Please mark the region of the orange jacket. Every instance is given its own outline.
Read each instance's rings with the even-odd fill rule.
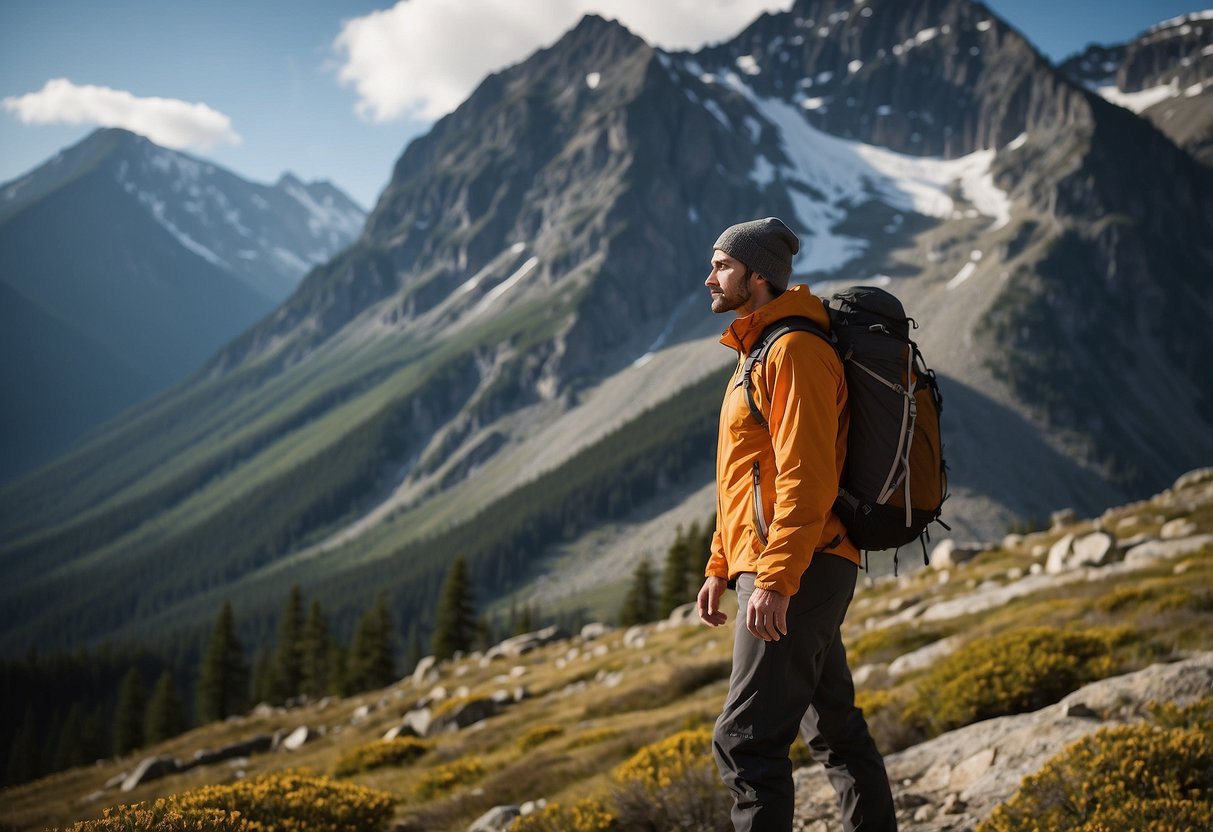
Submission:
[[[848,425],[847,392],[841,361],[827,342],[810,332],[792,332],[775,341],[762,365],[755,365],[752,376],[754,399],[769,422],[769,430],[760,425],[750,412],[740,378],[747,353],[768,325],[787,316],[806,316],[828,331],[830,322],[822,304],[805,285],[797,285],[749,315],[735,320],[721,336],[721,342],[739,352],[738,366],[726,392],[721,410],[717,454],[717,525],[706,575],[732,579],[742,572],[757,572],[755,586],[791,596],[798,591],[801,577],[816,551],[826,551],[860,564],[859,551],[845,535],[845,527],[832,510],[845,458]]]

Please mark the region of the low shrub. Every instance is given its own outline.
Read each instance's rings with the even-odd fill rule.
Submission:
[[[528,729],[518,740],[519,751],[526,752],[556,737],[563,735],[565,730],[562,726],[553,724],[540,724]]]
[[[598,744],[615,738],[619,736],[619,731],[609,728],[595,728],[573,736],[567,743],[567,749],[573,749]]]
[[[1153,832],[1182,832],[1213,827],[1213,697],[1186,709],[1170,707],[1156,711],[1160,724],[1142,723],[1103,729],[1080,740],[1049,761],[1039,772],[1026,778],[1015,795],[978,828],[978,832],[1030,832],[1039,828],[1064,832],[1114,832],[1149,829]],[[1182,727],[1166,727],[1176,721],[1190,721]]]
[[[333,766],[333,775],[340,777],[346,777],[358,773],[384,767],[400,765],[414,761],[425,754],[433,747],[432,743],[412,737],[400,737],[392,740],[372,742],[355,747],[343,753]]]
[[[620,829],[615,818],[599,799],[587,798],[567,808],[554,801],[538,812],[516,818],[508,828],[508,832],[615,832]]]
[[[1122,631],[1066,631],[1051,627],[1034,627],[1015,630],[969,643],[941,661],[918,682],[902,718],[929,737],[990,717],[1033,711],[1057,701],[1088,682],[1111,675],[1119,667],[1111,652],[1124,638]]]
[[[613,771],[615,803],[621,828],[638,832],[664,832],[674,828],[691,832],[728,832],[732,827],[729,819],[732,802],[731,794],[722,787],[712,753],[712,730],[705,728],[681,732],[643,748]]]
[[[153,804],[144,803],[114,807],[105,810],[102,818],[80,822],[66,828],[61,832],[246,832],[249,828],[245,820],[239,814],[213,809],[201,809],[181,810],[162,799]]]
[[[867,663],[888,661],[937,641],[942,637],[937,631],[908,627],[882,627],[864,631],[846,646],[849,662],[854,667]]]
[[[101,819],[82,822],[68,828],[67,832],[373,832],[385,829],[393,813],[393,799],[388,793],[297,772],[264,775],[229,785],[204,787],[154,802],[123,806],[107,810]]]
[[[289,771],[259,776],[227,785],[203,787],[174,797],[170,801],[181,810],[218,809],[239,814],[246,819],[248,832],[368,832],[385,828],[393,814],[394,797],[384,792],[349,783],[335,781],[301,772]]]
[[[414,786],[413,795],[420,800],[427,800],[446,795],[456,787],[474,782],[485,775],[484,764],[478,756],[472,756],[460,759],[424,772]]]

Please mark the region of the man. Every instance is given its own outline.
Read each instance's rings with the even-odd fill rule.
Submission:
[[[717,456],[718,524],[697,608],[703,621],[716,628],[728,620],[719,605],[726,586],[735,585],[744,626],[737,623],[729,694],[715,729],[714,748],[721,775],[735,798],[732,819],[737,832],[787,832],[793,827],[794,795],[789,749],[799,729],[839,795],[846,831],[896,830],[896,819],[885,767],[854,699],[854,689],[839,630],[854,591],[860,555],[832,508],[844,462],[848,424],[847,391],[841,362],[829,343],[811,332],[794,331],[776,340],[752,376],[752,395],[769,425],[763,426],[753,417],[740,381],[746,355],[770,323],[789,316],[805,316],[827,331],[830,323],[822,303],[803,284],[787,289],[799,240],[781,220],[768,217],[731,226],[716,240],[707,284],[715,313],[734,312],[736,316],[720,341],[739,352],[739,363],[721,409]]]

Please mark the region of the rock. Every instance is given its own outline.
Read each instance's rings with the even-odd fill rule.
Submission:
[[[430,733],[461,730],[490,717],[498,713],[498,706],[490,698],[476,698],[458,704],[449,711],[434,719],[430,727]]]
[[[514,819],[520,816],[521,812],[519,807],[515,805],[501,805],[489,810],[468,827],[468,832],[503,832],[510,826]]]
[[[120,788],[125,792],[131,791],[140,785],[163,777],[178,771],[179,767],[178,761],[174,757],[167,755],[145,758],[135,768],[123,781]]]
[[[512,657],[518,657],[540,647],[567,637],[563,630],[553,625],[537,631],[523,634],[504,640],[489,651],[491,653],[496,651],[505,656]]]
[[[883,664],[867,664],[859,666],[853,673],[853,682],[856,688],[882,688],[887,686],[890,680],[889,665]]]
[[[1160,540],[1143,543],[1130,549],[1125,556],[1125,562],[1129,564],[1140,564],[1158,560],[1171,559],[1182,555],[1194,553],[1208,546],[1213,546],[1213,534],[1205,534],[1189,537],[1166,541]]]
[[[673,626],[684,626],[695,625],[699,623],[697,602],[689,602],[675,608],[670,614],[666,620]]]
[[[936,545],[930,554],[930,562],[933,569],[940,570],[953,568],[974,558],[986,549],[985,545],[975,542],[959,543],[949,537]]]
[[[959,814],[965,812],[967,808],[965,801],[961,800],[957,794],[949,794],[945,799],[941,807],[942,814]]]
[[[112,777],[105,782],[102,787],[103,790],[111,790],[119,787],[125,780],[128,777],[129,773],[124,771],[117,774]]]
[[[1173,491],[1179,491],[1197,485],[1213,481],[1213,467],[1205,467],[1192,470],[1180,476],[1173,485]]]
[[[281,747],[289,751],[294,751],[299,749],[310,740],[315,738],[316,733],[305,725],[301,725],[289,734],[281,743]]]
[[[1054,529],[1073,524],[1077,518],[1075,511],[1070,508],[1066,508],[1053,512],[1050,517],[1052,529]]]
[[[928,804],[920,807],[916,810],[913,816],[914,821],[918,823],[923,823],[932,819],[935,815],[937,811],[934,806]]]
[[[642,625],[634,625],[625,632],[623,640],[624,646],[635,649],[643,649],[646,643],[645,630]]]
[[[592,622],[583,626],[580,632],[581,638],[586,641],[591,641],[602,637],[608,633],[610,629],[606,624],[598,622]]]
[[[963,792],[987,773],[992,767],[997,754],[993,748],[987,748],[971,756],[952,768],[949,784],[949,789],[955,793]]]
[[[1001,548],[1005,550],[1013,550],[1022,546],[1024,542],[1024,536],[1020,534],[1011,533],[1004,536],[1001,542]]]
[[[960,636],[953,636],[932,643],[903,655],[892,662],[888,668],[889,674],[895,677],[925,669],[956,650],[962,642]]]
[[[541,799],[524,802],[521,807],[521,815],[526,816],[542,810],[547,806],[547,799],[539,798]]]
[[[1066,564],[1069,569],[1086,566],[1102,566],[1119,558],[1119,553],[1115,545],[1115,537],[1105,532],[1094,532],[1075,540],[1072,547],[1072,553]]]
[[[491,694],[490,698],[496,705],[501,706],[514,703],[513,695],[507,689],[498,689]]]
[[[1139,515],[1128,515],[1117,520],[1116,527],[1119,529],[1127,528],[1138,524],[1142,521]]]
[[[408,735],[408,733],[403,725],[397,725],[389,729],[380,739],[384,742],[391,742],[403,735]]]
[[[1029,574],[1034,576],[1043,574],[1045,568],[1039,563],[1032,563],[1029,569]]]
[[[420,738],[426,737],[429,733],[433,721],[432,712],[428,707],[414,709],[408,712],[402,718],[401,728]]]
[[[1171,540],[1179,538],[1189,537],[1197,533],[1198,529],[1197,525],[1188,518],[1176,518],[1165,523],[1160,530],[1159,536],[1164,540]]]
[[[1059,574],[1065,571],[1065,564],[1071,553],[1075,535],[1068,532],[1055,542],[1049,549],[1045,570],[1046,574]]]
[[[1090,707],[1084,703],[1080,702],[1074,702],[1067,705],[1065,711],[1065,716],[1069,718],[1090,718],[1099,719],[1100,715]]]
[[[952,766],[942,761],[931,766],[917,783],[917,788],[930,792],[936,792],[944,790],[948,787],[951,779]]]
[[[511,678],[519,678],[527,674],[527,667],[520,665],[512,668],[509,674]]]
[[[1007,581],[1011,582],[1019,580],[1024,577],[1025,573],[1023,569],[1019,567],[1013,567],[1007,571],[1006,576]]]
[[[414,685],[421,686],[427,684],[431,684],[438,679],[438,673],[436,667],[438,659],[434,656],[426,656],[419,661],[412,675],[412,680]]]
[[[1157,535],[1152,534],[1148,532],[1143,532],[1124,539],[1119,539],[1117,543],[1118,548],[1124,553],[1135,547],[1144,543],[1153,541],[1158,539]]]

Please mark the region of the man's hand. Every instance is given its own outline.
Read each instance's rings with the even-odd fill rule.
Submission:
[[[756,588],[749,599],[746,614],[746,627],[756,637],[766,641],[778,641],[781,635],[787,635],[787,614],[790,598],[774,591]]]
[[[724,578],[714,577],[707,577],[698,595],[698,612],[702,621],[712,627],[718,627],[727,622],[727,615],[720,610],[720,601],[727,587],[727,582]]]

